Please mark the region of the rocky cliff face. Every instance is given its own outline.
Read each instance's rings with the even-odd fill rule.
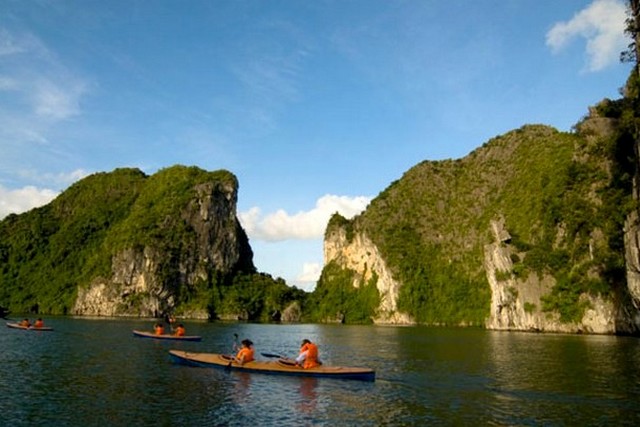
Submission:
[[[627,217],[625,222],[624,233],[626,272],[627,283],[632,303],[635,308],[640,310],[640,209],[634,209]],[[633,178],[632,185],[633,200],[637,202],[640,201],[640,141],[636,140],[634,143],[634,162],[635,174]],[[636,52],[640,52],[640,33],[637,33],[635,46]],[[636,22],[640,19],[637,8],[637,3],[633,11]],[[639,72],[640,69],[636,66],[635,73]],[[637,322],[640,324],[640,314]]]
[[[333,261],[351,270],[355,271],[357,275],[354,279],[354,286],[361,282],[370,280],[375,273],[378,278],[377,287],[381,300],[374,322],[380,324],[410,324],[414,323],[410,316],[397,310],[397,302],[400,285],[393,277],[384,260],[380,255],[376,246],[363,233],[357,233],[350,242],[347,238],[347,232],[342,228],[337,228],[326,237],[324,243],[324,259],[325,265]]]
[[[161,240],[151,244],[123,249],[112,257],[111,277],[96,277],[88,287],[79,287],[77,299],[72,311],[75,315],[156,317],[174,311],[180,289],[190,290],[198,282],[207,282],[213,272],[225,274],[240,269],[253,269],[252,255],[247,238],[236,217],[237,190],[231,183],[206,182],[195,185],[195,197],[179,210],[180,218],[192,232],[191,237],[179,245],[180,250],[175,250],[176,246]],[[184,313],[185,317],[206,319],[209,315],[204,306]],[[171,236],[172,221],[167,219],[167,228],[161,231]]]
[[[640,222],[638,212],[634,210],[627,218],[625,225],[625,248],[626,270],[627,283],[633,306],[640,311]]]
[[[640,30],[640,3],[632,0],[629,4],[630,19],[627,23],[627,29],[634,38],[634,42],[629,47],[634,48],[635,66],[625,88],[626,96],[635,100],[636,108],[634,112],[636,123],[635,127],[634,160],[635,174],[633,178],[633,197],[636,202],[640,201],[640,142],[637,129],[637,116],[638,78],[640,71]],[[640,210],[636,209],[628,215],[625,222],[624,235],[626,270],[627,282],[632,304],[640,312]],[[640,315],[637,315],[637,323],[640,324]]]
[[[627,283],[632,305],[640,312],[640,211],[637,209],[631,212],[627,217],[625,222],[624,235],[626,270]],[[633,180],[633,197],[636,202],[640,199],[640,142],[636,141],[634,148],[636,173]],[[640,313],[636,320],[640,326]]]
[[[80,315],[105,316],[128,316],[157,317],[173,303],[171,296],[158,280],[158,268],[162,260],[159,252],[151,248],[144,248],[140,251],[130,249],[124,250],[113,257],[112,266],[113,275],[110,279],[102,278],[96,278],[88,288],[79,288],[76,303],[73,310],[73,314]]]
[[[510,243],[511,237],[506,229],[504,217],[490,222],[494,242],[485,246],[485,268],[492,295],[490,316],[486,323],[487,329],[575,333],[579,332],[601,334],[632,333],[637,329],[633,319],[627,315],[623,305],[611,298],[584,294],[580,297],[587,307],[581,320],[577,322],[561,322],[558,313],[542,312],[543,297],[549,293],[555,284],[555,279],[548,275],[528,274],[523,278],[519,277],[514,267],[513,254],[517,260],[527,254],[518,253]],[[597,251],[598,244],[594,241],[591,246]]]
[[[490,228],[494,241],[484,247],[484,265],[492,296],[490,313],[485,325],[489,329],[546,332],[606,334],[628,334],[637,332],[640,327],[640,317],[638,313],[617,299],[585,294],[580,297],[586,308],[581,321],[568,323],[561,321],[558,314],[542,311],[543,297],[548,294],[556,283],[551,275],[528,274],[520,278],[513,260],[527,255],[518,252],[510,243],[511,237],[506,227],[504,217],[491,221]],[[376,247],[365,235],[358,233],[349,241],[344,229],[335,229],[324,240],[324,259],[325,265],[332,261],[357,273],[353,286],[370,279],[374,273],[378,276],[377,288],[382,298],[374,322],[378,324],[411,324],[415,323],[409,314],[400,312],[397,307],[398,294],[402,284],[395,280]],[[629,291],[637,307],[637,287],[640,282],[640,267],[631,272]],[[634,248],[635,259],[638,263],[638,245],[628,246]],[[592,247],[597,248],[595,241]]]

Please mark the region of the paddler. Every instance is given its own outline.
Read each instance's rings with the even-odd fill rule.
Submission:
[[[164,333],[164,328],[162,324],[160,323],[156,323],[154,330],[156,335],[163,335]]]
[[[299,354],[296,360],[296,364],[303,367],[305,369],[316,367],[321,365],[319,358],[319,354],[317,345],[307,339],[303,339]]]
[[[35,321],[34,326],[36,328],[40,328],[44,327],[44,323],[42,319],[43,318],[39,318]]]
[[[250,339],[245,339],[241,341],[242,347],[238,352],[235,358],[237,363],[241,365],[250,362],[254,360],[254,352],[253,343]]]
[[[184,336],[185,334],[185,329],[182,323],[180,323],[176,328],[174,332],[174,335],[177,336]]]

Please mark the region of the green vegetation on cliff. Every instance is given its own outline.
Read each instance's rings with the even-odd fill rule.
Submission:
[[[366,282],[358,278],[353,271],[340,267],[337,263],[332,262],[325,266],[314,292],[308,297],[305,307],[305,314],[311,322],[364,323],[371,323],[376,310],[380,303],[380,297],[376,286],[378,278],[375,274]]]
[[[140,194],[128,215],[118,226],[114,233],[110,234],[109,243],[113,251],[134,245],[144,245],[161,241],[168,241],[173,240],[182,241],[185,234],[194,232],[189,230],[184,219],[176,216],[176,207],[184,207],[197,196],[196,188],[199,183],[212,182],[222,186],[228,186],[235,189],[238,185],[236,177],[226,170],[210,172],[194,167],[175,166],[161,170],[146,179],[144,190]],[[166,233],[167,229],[174,233],[171,239],[167,239]]]
[[[97,173],[78,182],[49,204],[20,215],[11,214],[0,222],[0,305],[10,307],[13,312],[39,311],[45,313],[66,314],[75,302],[77,284],[89,281],[92,270],[107,271],[110,264],[110,254],[106,252],[103,243],[112,227],[126,217],[144,185],[146,177],[141,171],[133,169],[118,169],[111,173]]]
[[[195,167],[173,166],[148,176],[136,169],[118,169],[110,173],[96,173],[74,184],[47,205],[20,215],[10,215],[0,222],[0,304],[14,312],[31,312],[45,314],[69,314],[75,304],[79,289],[89,287],[94,280],[102,278],[108,281],[112,276],[116,255],[130,249],[132,256],[146,249],[152,250],[160,261],[151,280],[158,280],[162,292],[174,302],[160,307],[179,315],[204,312],[212,316],[234,316],[254,320],[267,320],[275,317],[293,300],[302,299],[302,291],[287,287],[281,279],[273,279],[270,275],[256,273],[248,240],[235,215],[235,197],[238,185],[236,177],[227,171],[208,172]],[[194,265],[197,259],[208,260],[213,252],[239,255],[232,265]],[[143,293],[131,293],[122,309],[130,313],[142,308],[143,301],[150,295]],[[215,229],[206,229],[213,226],[207,216],[216,216]],[[227,247],[234,240],[236,247]],[[235,235],[237,240],[226,237]]]
[[[287,286],[283,279],[273,279],[269,274],[241,274],[235,276],[231,285],[224,288],[219,313],[238,313],[242,319],[265,322],[281,320],[282,312],[292,301],[303,301],[306,296],[305,292],[294,287]]]
[[[364,213],[350,221],[335,215],[328,228],[343,228],[348,236],[363,232],[374,242],[394,277],[401,284],[398,309],[409,314],[418,322],[429,324],[483,324],[489,316],[491,294],[484,265],[484,247],[495,239],[490,230],[491,220],[502,218],[518,253],[514,258],[514,273],[525,279],[528,274],[552,275],[557,285],[543,300],[543,311],[559,313],[562,321],[578,320],[588,305],[579,298],[582,293],[609,294],[624,286],[623,226],[625,217],[634,206],[631,194],[633,144],[621,123],[625,109],[622,101],[605,101],[577,126],[575,132],[566,133],[541,125],[529,125],[492,139],[463,159],[422,162],[408,171],[375,198]],[[343,292],[343,278],[323,275],[325,279],[313,297],[324,303],[320,290],[328,301]],[[363,317],[376,315],[373,309]],[[324,267],[332,271],[338,267]]]

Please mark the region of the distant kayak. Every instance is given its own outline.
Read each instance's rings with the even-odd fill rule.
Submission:
[[[20,323],[7,322],[6,325],[7,327],[17,329],[35,331],[53,331],[53,328],[44,326],[40,327],[30,326],[25,326],[18,324]]]
[[[193,366],[219,368],[253,373],[274,374],[294,376],[331,378],[371,381],[375,381],[375,371],[368,368],[330,366],[322,366],[305,369],[285,360],[271,361],[259,361],[257,360],[240,365],[231,357],[226,355],[211,353],[198,353],[175,350],[169,350],[173,362]]]
[[[159,335],[152,332],[141,331],[137,330],[133,330],[133,335],[137,337],[146,338],[158,339],[165,340],[193,341],[201,341],[203,337],[199,336],[181,336],[166,334]]]

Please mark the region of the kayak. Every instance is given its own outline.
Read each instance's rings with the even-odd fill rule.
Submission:
[[[21,325],[18,323],[7,322],[6,325],[7,327],[17,329],[35,331],[53,331],[53,328],[44,326],[42,327],[29,326],[25,326]]]
[[[152,332],[141,331],[137,330],[133,330],[133,335],[137,337],[158,339],[167,340],[192,341],[201,341],[202,337],[200,336],[181,336],[166,334],[159,335]]]
[[[375,381],[375,371],[368,368],[329,366],[322,366],[305,369],[296,365],[291,361],[280,359],[276,361],[262,361],[256,360],[241,365],[236,362],[233,357],[225,355],[212,353],[198,353],[175,350],[169,350],[172,359],[175,363],[201,367],[212,367],[244,372],[296,376],[329,378],[348,379],[368,381]]]

